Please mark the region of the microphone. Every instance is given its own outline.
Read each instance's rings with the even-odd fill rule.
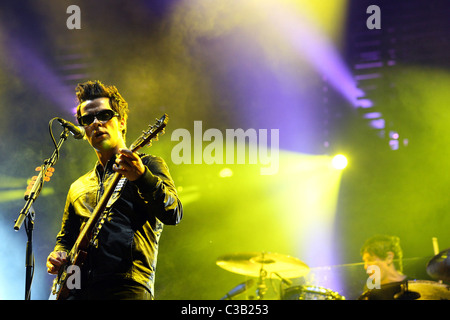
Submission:
[[[74,124],[61,118],[57,118],[61,125],[66,128],[71,132],[75,139],[83,139],[85,136],[85,131],[84,127],[74,125]]]
[[[251,279],[247,281],[240,284],[227,293],[225,296],[220,299],[221,300],[230,299],[235,296],[244,292],[250,287],[253,285],[254,281],[255,280]]]

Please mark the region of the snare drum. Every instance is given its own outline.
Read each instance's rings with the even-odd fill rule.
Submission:
[[[336,292],[332,291],[332,290],[321,287],[315,286],[295,286],[285,290],[282,296],[282,300],[345,300],[345,298]]]

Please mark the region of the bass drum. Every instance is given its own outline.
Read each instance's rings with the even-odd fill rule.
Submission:
[[[315,286],[295,286],[285,290],[282,296],[282,300],[345,300],[345,298],[336,292],[332,291],[332,290],[321,287]]]
[[[404,289],[396,298],[400,300],[450,300],[450,288],[448,285],[441,283],[432,281],[420,280],[413,280],[407,282],[407,289],[405,285],[403,288]]]

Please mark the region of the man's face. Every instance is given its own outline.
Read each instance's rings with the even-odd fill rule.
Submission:
[[[381,258],[375,255],[371,254],[367,252],[364,252],[362,258],[362,259],[364,263],[364,269],[367,270],[369,265],[374,265],[378,267],[379,267],[381,275],[380,274],[382,283],[384,279],[387,276],[390,262],[389,260],[391,256],[388,253],[388,258],[384,259]]]
[[[118,117],[114,117],[107,121],[99,121],[96,117],[90,125],[84,126],[86,131],[86,138],[92,146],[97,152],[107,152],[123,145],[122,131],[125,125],[123,120],[121,121]],[[80,112],[81,116],[89,114],[95,114],[103,110],[112,110],[109,103],[109,99],[104,97],[85,101],[80,106]]]

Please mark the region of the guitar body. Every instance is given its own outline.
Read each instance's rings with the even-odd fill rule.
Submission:
[[[56,300],[66,300],[70,295],[70,293],[73,288],[69,288],[68,281],[76,268],[70,268],[73,272],[68,272],[69,266],[78,266],[81,270],[87,258],[87,251],[80,250],[76,255],[71,265],[66,265],[62,267],[58,276],[54,281],[52,290],[52,294],[56,294]]]
[[[119,185],[119,189],[124,185],[122,175],[116,172],[111,182],[107,187],[97,206],[92,213],[90,217],[82,227],[73,247],[67,256],[68,263],[61,267],[58,275],[54,280],[52,288],[52,294],[58,300],[64,300],[68,298],[70,294],[72,284],[68,281],[71,277],[72,273],[82,268],[87,258],[89,246],[96,240],[95,238],[105,220],[101,219],[102,215],[105,218],[110,206],[109,202]],[[156,120],[156,124],[150,127],[148,131],[143,131],[142,135],[131,145],[130,150],[134,152],[146,145],[150,145],[152,140],[158,137],[158,133],[163,133],[168,120],[167,113],[161,118]]]

